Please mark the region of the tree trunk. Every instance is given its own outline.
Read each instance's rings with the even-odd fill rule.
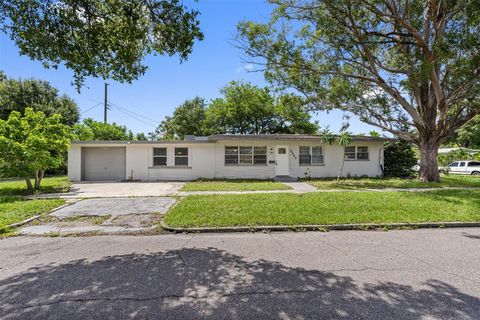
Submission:
[[[339,183],[342,176],[345,162],[345,153],[344,155],[341,167],[339,174],[337,178],[337,183]]]
[[[35,190],[38,190],[40,188],[41,182],[43,178],[44,174],[45,171],[43,170],[39,170],[36,175],[35,184]]]
[[[25,177],[26,185],[27,183],[27,188],[29,191],[33,191],[34,189],[32,183],[30,179],[30,177]]]
[[[419,179],[424,182],[439,182],[440,180],[437,158],[439,145],[437,143],[428,141],[423,141],[419,143],[420,151],[420,160]]]

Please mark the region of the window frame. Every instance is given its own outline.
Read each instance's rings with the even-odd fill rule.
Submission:
[[[355,146],[357,145],[353,146],[348,146],[344,148],[344,160],[347,161],[370,161],[370,151],[369,146],[363,145]],[[368,158],[360,158],[359,159],[358,154],[366,154]],[[358,148],[366,148],[366,152],[364,151],[360,152]],[[353,147],[355,151],[347,151],[347,149],[352,150]],[[356,157],[350,157],[347,155],[353,155]]]
[[[189,165],[189,148],[187,147],[174,147],[174,163],[175,167],[188,167]],[[177,149],[186,149],[186,154],[184,155],[177,155]],[[185,159],[186,157],[187,163],[185,164],[177,164],[177,159],[179,159],[180,158]]]
[[[322,146],[315,145],[313,146],[299,146],[299,156],[298,158],[299,162],[299,166],[324,166],[325,164],[325,160],[324,147]],[[314,155],[313,153],[313,149],[315,148],[320,148],[320,154]],[[321,156],[322,161],[320,162],[314,162],[314,157],[318,157]],[[302,163],[302,157],[308,157],[309,161],[308,163]],[[302,148],[308,148],[308,154],[302,154]]]
[[[167,166],[168,156],[168,151],[166,147],[153,147],[152,153],[152,157],[153,163],[151,164],[155,167],[163,167]],[[155,159],[157,158],[164,158],[165,160],[165,164],[155,164]],[[165,151],[165,155],[155,155],[155,151],[156,149],[159,150],[163,150]]]
[[[268,163],[268,147],[265,145],[256,146],[258,145],[224,145],[224,166],[266,166]],[[232,162],[236,154],[236,159],[235,163],[227,163],[227,156]],[[227,153],[227,148],[231,150],[235,149],[237,153]],[[256,163],[260,157],[265,158],[264,162]],[[255,152],[262,147],[266,151],[262,152]],[[250,160],[249,162],[245,161],[248,157]]]

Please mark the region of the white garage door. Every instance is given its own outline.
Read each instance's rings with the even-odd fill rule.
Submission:
[[[121,180],[125,179],[126,171],[126,147],[87,147],[82,148],[83,166],[83,180],[88,181]]]

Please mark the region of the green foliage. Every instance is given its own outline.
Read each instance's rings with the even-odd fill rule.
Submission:
[[[160,125],[154,134],[152,134],[152,138],[176,139],[183,139],[185,135],[206,135],[218,133],[251,134],[274,133],[315,133],[318,129],[318,124],[310,122],[310,115],[305,108],[305,102],[298,96],[291,94],[275,96],[266,88],[261,88],[248,83],[234,81],[221,89],[222,97],[214,99],[208,106],[204,99],[198,97],[186,101],[176,109],[171,117],[167,117]]]
[[[171,140],[180,139],[184,139],[185,135],[196,135],[200,136],[209,134],[210,129],[206,122],[206,103],[204,99],[199,97],[196,97],[190,100],[187,100],[175,109],[173,115],[170,117],[166,117],[164,121],[163,120],[156,132],[156,136]]]
[[[421,155],[420,178],[430,181],[439,179],[436,168],[435,151],[444,141],[476,115],[480,113],[480,61],[477,49],[480,45],[480,1],[426,1],[422,0],[402,1],[370,0],[273,0],[274,8],[270,21],[264,24],[246,21],[239,24],[238,44],[253,61],[262,65],[267,80],[281,89],[294,89],[306,96],[310,105],[317,110],[338,109],[353,113],[363,121],[418,145],[422,150]]]
[[[458,160],[480,160],[480,152],[475,154],[470,153],[465,150],[461,149],[457,150],[454,150],[447,153],[439,154],[438,157],[438,161],[440,165],[444,167],[448,166],[451,162]]]
[[[74,125],[72,129],[74,137],[74,140],[90,141],[97,140],[133,140],[144,139],[146,135],[139,134],[136,136],[129,130],[128,130],[126,126],[118,125],[115,123],[105,123],[94,120],[90,118],[86,118],[88,119],[84,119],[83,123]]]
[[[452,140],[458,144],[458,145],[463,147],[476,149],[480,149],[480,116],[477,116],[469,122],[462,128],[457,133]]]
[[[62,123],[71,126],[77,122],[79,118],[79,112],[77,104],[66,95],[59,95],[58,89],[54,88],[49,82],[33,79],[22,80],[8,79],[3,73],[0,76],[0,119],[6,120],[12,111],[17,111],[23,114],[28,106],[35,111],[42,111],[45,115],[50,116],[56,113],[62,115]]]
[[[39,188],[46,169],[53,169],[61,166],[69,146],[71,135],[70,137],[69,127],[61,123],[62,121],[60,114],[55,114],[49,117],[42,112],[35,112],[32,108],[27,108],[23,117],[18,111],[13,111],[7,120],[0,120],[0,154],[2,155],[0,159],[0,169],[2,173],[11,176],[18,176],[26,179],[28,188],[31,190]],[[30,178],[35,178],[35,185],[31,184]]]
[[[321,130],[319,134],[320,134],[320,139],[322,143],[331,145],[335,142],[337,138],[329,128],[324,128],[326,129]]]
[[[251,84],[234,81],[220,90],[223,97],[219,98],[213,100],[208,109],[208,118],[210,123],[214,124],[215,128],[222,132],[241,134],[253,133],[257,134],[264,133],[270,133],[275,130],[276,126],[274,99],[267,88],[260,88]]]
[[[122,82],[131,82],[145,73],[147,66],[141,62],[147,54],[173,55],[178,54],[181,60],[185,60],[191,52],[195,40],[203,40],[203,35],[199,29],[198,12],[194,10],[189,10],[178,0],[139,0],[135,1],[125,0],[66,0],[62,1],[50,0],[3,0],[0,4],[0,29],[7,33],[19,48],[21,54],[42,62],[46,68],[56,68],[62,63],[74,72],[74,82],[79,89],[87,76],[109,78]]]
[[[400,142],[388,143],[386,144],[384,150],[384,177],[398,177],[403,178],[412,177],[416,172],[412,169],[417,163],[417,159],[412,144],[408,142],[402,141],[398,141]]]

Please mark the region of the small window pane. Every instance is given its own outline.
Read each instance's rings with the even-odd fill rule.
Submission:
[[[252,154],[252,147],[250,146],[240,146],[240,154]]]
[[[237,155],[239,150],[237,146],[226,146],[225,149],[225,154],[228,155]]]
[[[458,166],[463,167],[465,166],[465,162],[460,162],[460,165]]]
[[[167,158],[165,157],[154,157],[153,161],[154,166],[166,166],[167,162]]]
[[[238,156],[236,155],[225,155],[225,164],[238,164]]]
[[[366,153],[357,153],[357,159],[360,160],[367,160],[369,159],[369,155],[368,152]]]
[[[286,148],[278,148],[277,153],[280,154],[286,154]]]
[[[267,156],[265,155],[259,155],[255,154],[254,157],[254,164],[266,164],[267,162]]]
[[[322,155],[322,147],[318,147],[319,146],[315,147],[312,147],[312,154],[313,156],[317,156]]]
[[[250,154],[246,154],[248,155],[241,154],[240,157],[240,163],[243,164],[252,164],[252,155]]]
[[[355,160],[356,158],[356,154],[354,153],[346,152],[345,155],[345,159],[351,160]]]
[[[316,155],[312,156],[312,163],[315,164],[323,164],[323,155],[314,156]]]
[[[187,156],[188,154],[188,148],[180,147],[179,148],[175,148],[175,155],[178,156]]]
[[[154,148],[154,156],[166,156],[167,154],[167,149],[165,148]]]
[[[188,166],[188,157],[175,157],[175,165],[178,166]]]
[[[254,153],[255,155],[260,154],[258,155],[262,154],[266,154],[267,153],[267,149],[266,146],[262,146],[260,147],[254,147]]]
[[[307,165],[311,164],[311,156],[309,155],[300,155],[299,158],[299,163],[300,165],[309,164]]]
[[[458,162],[454,162],[450,164],[450,167],[458,167]]]
[[[368,153],[368,147],[366,146],[358,146],[357,148],[357,152],[360,153]]]
[[[310,147],[306,146],[301,146],[300,149],[300,155],[310,155]]]
[[[345,150],[346,153],[355,153],[356,151],[356,147],[354,146],[348,146],[350,147],[346,147]]]

